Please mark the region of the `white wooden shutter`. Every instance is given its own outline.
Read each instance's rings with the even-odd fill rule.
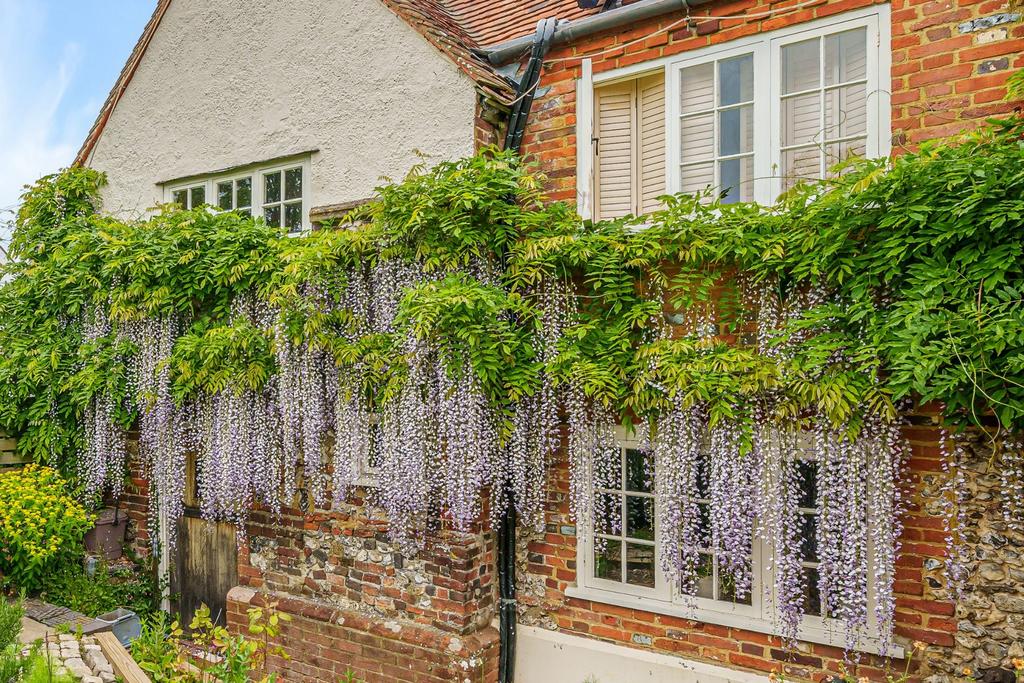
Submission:
[[[634,186],[635,166],[635,132],[636,123],[635,108],[636,92],[634,81],[598,88],[595,99],[595,130],[597,139],[595,173],[596,218],[603,220],[621,217],[633,212],[635,204]]]
[[[612,219],[631,214],[647,213],[660,207],[657,198],[665,193],[665,93],[664,74],[660,74],[603,87],[595,90],[595,107],[594,128],[597,141],[595,148],[595,217],[600,220]]]
[[[662,73],[638,80],[637,91],[639,155],[639,186],[638,209],[640,213],[649,213],[660,208],[659,196],[665,194],[666,145],[665,126],[665,81]]]

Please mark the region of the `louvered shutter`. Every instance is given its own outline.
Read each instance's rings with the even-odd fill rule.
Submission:
[[[595,171],[596,208],[595,215],[600,220],[619,218],[633,212],[635,204],[634,184],[635,168],[635,113],[636,85],[633,81],[601,88],[596,91],[595,106],[596,158]]]
[[[646,213],[660,208],[657,198],[665,193],[665,93],[664,74],[659,74],[600,88],[595,91],[595,132],[597,140],[595,166],[595,217],[599,219],[614,219],[630,214]]]
[[[666,145],[665,130],[665,81],[662,73],[638,80],[637,92],[639,155],[639,199],[638,209],[640,213],[649,213],[660,208],[659,196],[665,194]]]

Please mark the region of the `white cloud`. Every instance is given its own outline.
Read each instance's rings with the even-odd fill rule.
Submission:
[[[61,105],[81,58],[79,46],[71,41],[61,45],[41,45],[44,39],[42,27],[45,17],[37,4],[20,0],[0,0],[0,212],[11,209],[17,204],[24,185],[71,163],[98,105],[93,102],[68,116],[61,116]],[[58,57],[45,64],[37,55],[48,53]],[[9,217],[10,213],[0,216],[0,220]]]

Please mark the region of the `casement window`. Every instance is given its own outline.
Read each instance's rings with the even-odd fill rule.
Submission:
[[[206,204],[206,182],[201,184],[178,188],[171,191],[171,201],[184,209],[193,209]]]
[[[582,107],[588,108],[578,119],[578,139],[593,139],[592,153],[577,156],[580,188],[579,210],[585,218],[608,219],[645,213],[658,208],[658,194],[706,192],[727,202],[752,201],[769,204],[798,181],[825,178],[836,164],[852,155],[878,157],[889,153],[889,105],[886,91],[889,75],[888,5],[881,5],[593,76],[587,63],[578,87]]]
[[[661,531],[654,498],[655,484],[651,454],[637,442],[621,438],[618,482],[613,486],[594,488],[594,496],[602,498],[602,510],[617,509],[614,526],[600,522],[577,542],[577,586],[567,589],[568,596],[766,633],[778,633],[779,616],[774,611],[771,588],[774,584],[768,549],[756,538],[751,551],[752,587],[745,595],[738,596],[729,573],[720,566],[710,535],[711,505],[707,465],[699,469],[693,498],[702,519],[700,535],[705,540],[699,556],[695,593],[684,596],[663,568],[658,540]],[[802,522],[800,547],[807,588],[804,599],[804,618],[799,638],[809,641],[844,646],[846,636],[843,626],[823,613],[817,582],[816,520],[817,516],[816,465],[803,450],[793,453],[801,472],[803,484],[798,505]],[[870,638],[857,646],[871,652],[878,641]]]
[[[208,205],[215,210],[236,211],[242,214],[261,216],[269,225],[287,228],[289,233],[298,233],[309,228],[308,204],[309,160],[297,160],[289,163],[248,167],[185,182],[165,185],[165,200],[187,209]]]

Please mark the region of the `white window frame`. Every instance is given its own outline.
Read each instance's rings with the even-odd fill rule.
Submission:
[[[592,141],[594,136],[593,105],[595,87],[663,69],[666,77],[666,193],[679,192],[679,170],[681,159],[679,122],[680,96],[679,69],[749,53],[754,53],[754,120],[769,122],[754,127],[754,201],[767,205],[773,203],[783,189],[783,180],[778,171],[781,167],[781,109],[779,96],[781,89],[780,51],[784,45],[812,38],[862,27],[867,30],[867,157],[886,157],[891,151],[890,75],[891,69],[890,5],[882,4],[856,10],[667,57],[594,74],[591,60],[584,58],[577,86],[577,141]],[[577,147],[577,210],[584,219],[592,218],[595,199],[593,186],[594,170],[593,147],[584,143]]]
[[[247,177],[252,177],[252,195],[250,208],[254,217],[264,217],[264,174],[283,171],[296,168],[302,168],[302,224],[299,230],[287,233],[291,236],[306,234],[313,228],[309,217],[311,205],[310,198],[311,164],[309,154],[284,160],[276,160],[270,163],[255,164],[234,168],[227,171],[165,183],[163,187],[164,201],[168,203],[172,202],[175,191],[201,186],[205,188],[206,203],[213,211],[218,211],[216,189],[218,183],[236,180]],[[283,206],[284,183],[281,185],[282,200],[276,204]]]
[[[249,178],[251,183],[255,183],[255,176],[250,172],[246,173],[235,173],[228,176],[217,176],[211,179],[213,195],[212,197],[213,201],[210,205],[216,210],[222,211],[219,205],[218,185],[230,182],[232,186],[232,201],[234,208],[230,210],[239,210],[237,203],[237,181]],[[254,216],[259,215],[254,204],[255,188],[250,186],[250,204],[246,207],[240,207],[243,209],[248,209]]]
[[[655,503],[655,562],[656,580],[653,589],[594,577],[594,530],[578,528],[577,541],[577,585],[566,588],[566,596],[592,601],[768,634],[779,635],[778,618],[774,604],[774,573],[766,559],[771,551],[762,540],[755,538],[752,548],[752,566],[751,605],[683,595],[669,574],[663,570],[660,553],[661,526],[658,522]],[[812,615],[805,615],[798,630],[798,640],[842,647],[847,645],[846,631],[840,620]],[[856,645],[859,651],[882,654],[877,620],[875,614],[875,597],[869,594],[868,622],[865,634]],[[621,449],[642,447],[639,441],[626,435],[625,429],[617,428],[616,435]],[[903,648],[891,643],[886,654],[898,658],[905,656]]]

